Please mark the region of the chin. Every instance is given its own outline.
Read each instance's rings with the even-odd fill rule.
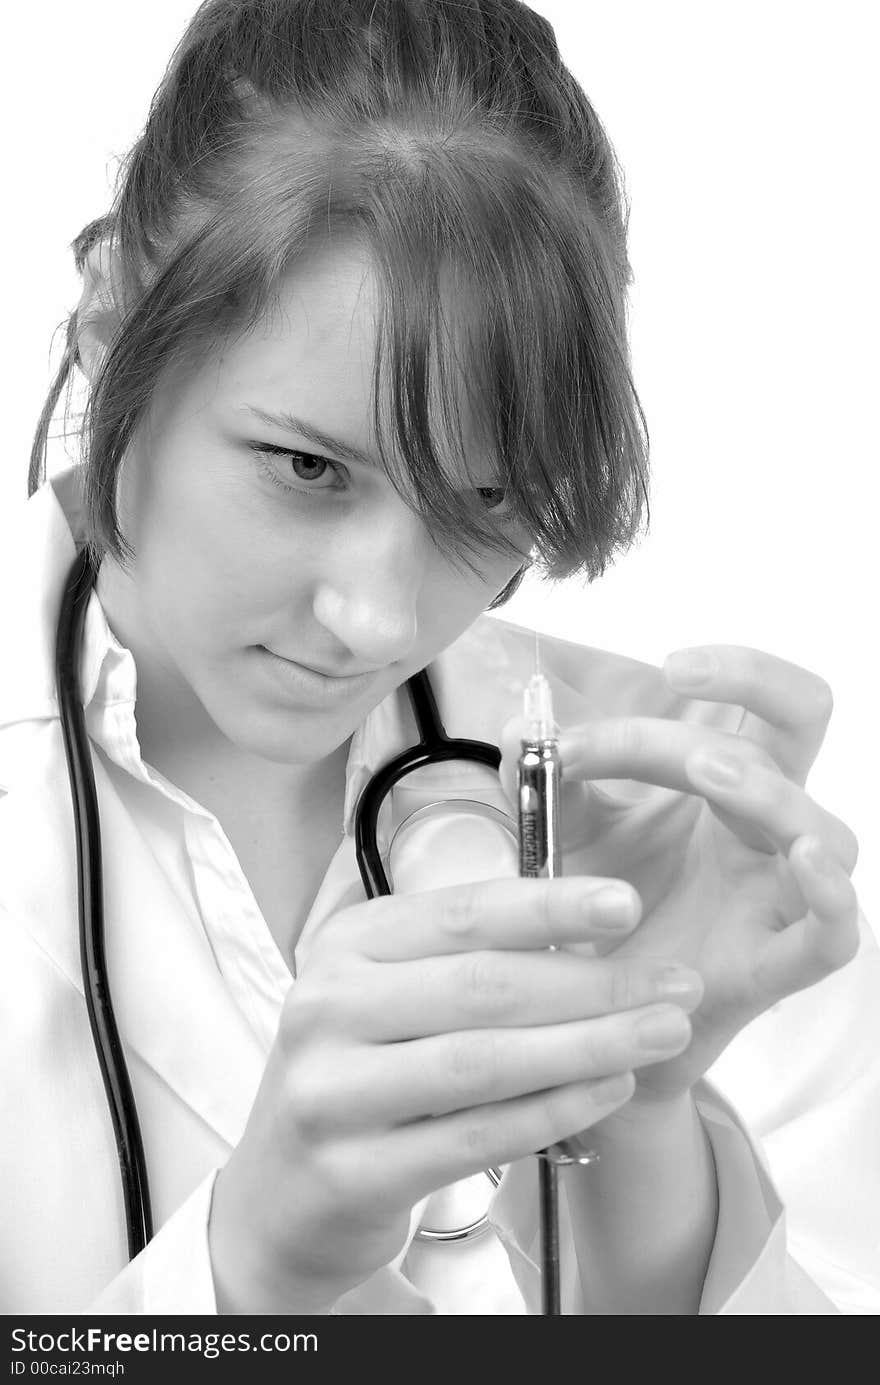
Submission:
[[[313,764],[334,754],[354,733],[363,717],[358,716],[354,725],[337,718],[335,722],[327,715],[300,715],[295,712],[280,715],[277,711],[272,717],[252,717],[232,728],[219,727],[227,739],[244,755],[280,765],[302,765]]]

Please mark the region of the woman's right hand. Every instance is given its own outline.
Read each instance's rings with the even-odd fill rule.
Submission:
[[[600,1121],[628,1101],[634,1087],[633,1069],[683,1051],[691,1038],[687,1014],[699,1004],[703,986],[697,973],[663,961],[585,956],[547,948],[619,939],[637,924],[640,905],[636,892],[625,882],[571,877],[563,879],[501,879],[364,902],[341,911],[324,924],[300,976],[292,985],[244,1134],[216,1179],[208,1237],[220,1313],[326,1313],[340,1296],[391,1261],[405,1244],[412,1206],[433,1191],[483,1170],[520,1159]],[[606,883],[623,893],[624,910],[602,900]]]

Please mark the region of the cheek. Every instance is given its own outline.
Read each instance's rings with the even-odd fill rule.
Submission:
[[[290,583],[290,531],[267,525],[266,511],[254,505],[247,486],[235,477],[215,476],[209,483],[184,463],[175,470],[173,458],[166,458],[165,483],[153,487],[147,508],[138,512],[145,517],[138,549],[140,572],[153,595],[154,617],[170,636],[173,630],[189,648],[215,649],[231,642],[258,642],[267,618],[296,599],[295,584]]]
[[[482,576],[478,577],[468,572],[453,572],[445,563],[440,565],[425,584],[420,622],[421,629],[426,633],[429,625],[434,644],[443,641],[450,643],[481,615],[504,588],[518,569],[519,564],[496,558],[483,564]]]

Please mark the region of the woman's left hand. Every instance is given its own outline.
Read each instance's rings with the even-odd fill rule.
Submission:
[[[564,873],[620,878],[634,886],[642,901],[641,922],[615,953],[671,958],[700,971],[706,993],[692,1017],[693,1039],[677,1058],[639,1070],[636,1096],[666,1098],[686,1092],[744,1026],[783,997],[813,984],[850,961],[858,947],[858,902],[850,879],[859,848],[852,829],[804,792],[805,781],[824,738],[832,708],[830,688],[820,677],[773,655],[743,647],[717,645],[669,658],[663,670],[671,687],[684,695],[744,708],[737,734],[683,721],[645,717],[594,720],[563,729],[559,739],[564,768]],[[631,779],[659,787],[634,801],[595,789],[592,780]],[[518,743],[518,725],[508,724],[502,776],[510,789]],[[705,677],[688,683],[673,670],[686,657],[704,660]]]

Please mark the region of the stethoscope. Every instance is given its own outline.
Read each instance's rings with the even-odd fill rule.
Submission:
[[[97,797],[78,675],[80,642],[89,596],[98,574],[86,546],[71,565],[63,593],[57,629],[55,667],[61,725],[70,780],[75,825],[80,952],[85,1001],[115,1136],[122,1185],[129,1255],[133,1259],[153,1237],[149,1184],[138,1116],[114,1014],[107,971],[104,938],[102,855]],[[359,870],[368,899],[393,893],[377,843],[378,815],[387,796],[403,777],[424,767],[449,760],[471,761],[498,770],[502,757],[498,747],[485,742],[447,737],[426,670],[408,679],[407,690],[419,733],[419,743],[398,755],[376,773],[362,791],[355,813],[355,850]],[[421,1226],[415,1237],[428,1242],[461,1242],[481,1235],[489,1225],[487,1213],[468,1224],[449,1231]],[[485,1174],[495,1188],[501,1180],[500,1170],[488,1169]],[[487,806],[486,810],[499,821],[505,816]],[[481,805],[468,802],[471,810]]]

